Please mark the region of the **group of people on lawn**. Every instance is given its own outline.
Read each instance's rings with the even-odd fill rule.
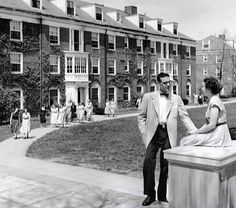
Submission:
[[[110,102],[107,98],[106,103],[106,104],[104,112],[105,116],[110,117],[110,116],[113,117],[115,116],[115,107],[116,105],[114,100],[113,98]]]
[[[59,106],[53,104],[51,107],[50,119],[50,123],[52,127],[63,127],[71,122],[78,121],[79,123],[83,123],[84,120],[90,121],[92,120],[93,106],[93,105],[90,99],[87,104],[86,106],[83,102],[78,104],[78,106],[76,106],[75,102],[73,102],[70,100],[67,105],[63,104],[62,104]]]

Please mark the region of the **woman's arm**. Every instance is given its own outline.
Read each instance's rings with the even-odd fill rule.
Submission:
[[[188,134],[200,134],[209,132],[215,128],[216,126],[219,114],[219,108],[217,106],[213,106],[211,109],[210,116],[210,120],[209,124],[206,124],[201,127],[201,128],[194,130],[188,132]]]

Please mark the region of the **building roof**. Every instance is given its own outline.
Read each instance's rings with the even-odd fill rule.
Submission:
[[[0,8],[4,9],[15,10],[20,10],[26,12],[36,13],[57,18],[65,18],[78,21],[85,22],[92,24],[96,24],[102,26],[107,26],[111,28],[125,30],[132,30],[138,32],[145,33],[149,33],[154,35],[163,36],[167,36],[176,39],[183,39],[189,41],[196,42],[193,39],[179,32],[178,31],[178,35],[175,35],[166,29],[164,27],[162,32],[160,32],[147,25],[145,29],[140,28],[124,17],[129,16],[125,11],[101,5],[103,9],[103,21],[99,21],[92,17],[87,13],[80,8],[82,7],[95,5],[99,5],[79,0],[75,0],[76,14],[75,16],[69,15],[65,13],[54,5],[50,0],[42,0],[42,10],[36,9],[29,6],[22,0],[0,0]],[[113,11],[117,11],[121,13],[122,18],[122,22],[118,22],[111,18],[107,13],[111,12]],[[150,20],[153,18],[143,15],[146,20]]]

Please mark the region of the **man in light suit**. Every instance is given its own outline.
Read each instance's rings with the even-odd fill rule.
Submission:
[[[155,176],[156,156],[159,149],[160,149],[160,172],[158,189],[157,194],[158,200],[161,202],[168,202],[166,196],[168,172],[168,162],[164,157],[163,150],[169,149],[177,146],[177,118],[180,118],[183,123],[188,130],[196,129],[187,112],[184,106],[182,99],[177,95],[172,94],[171,80],[170,79],[169,74],[161,73],[156,77],[160,87],[158,91],[150,93],[146,93],[143,98],[141,107],[140,112],[138,116],[138,124],[140,131],[142,135],[142,139],[145,145],[146,149],[145,157],[143,166],[144,188],[144,194],[148,196],[145,199],[142,204],[143,206],[147,206],[156,200],[155,181]]]

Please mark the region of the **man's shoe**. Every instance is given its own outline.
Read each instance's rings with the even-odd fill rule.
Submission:
[[[151,204],[155,201],[156,201],[156,199],[155,195],[148,195],[144,200],[142,203],[142,206],[149,206]]]

